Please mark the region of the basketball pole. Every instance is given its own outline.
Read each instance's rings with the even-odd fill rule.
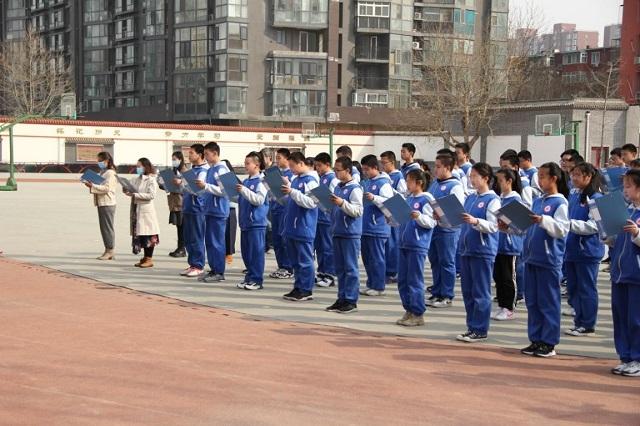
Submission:
[[[13,141],[14,137],[13,130],[14,126],[27,120],[37,118],[42,118],[38,115],[22,115],[17,118],[12,122],[10,122],[0,127],[0,133],[8,129],[9,135],[9,151],[10,155],[9,170],[9,177],[5,185],[0,185],[0,191],[17,191],[17,182],[15,178],[14,147]]]

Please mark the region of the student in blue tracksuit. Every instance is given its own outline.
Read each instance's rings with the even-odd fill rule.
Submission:
[[[521,257],[523,246],[523,236],[512,232],[501,232],[499,235],[498,252],[496,256],[493,272],[493,276],[495,283],[498,308],[492,315],[492,319],[499,321],[511,320],[515,318],[514,311],[516,299],[516,284],[514,280],[516,273],[517,258]],[[522,202],[521,193],[521,183],[517,171],[510,168],[502,168],[496,172],[497,186],[500,192],[501,208],[513,202]]]
[[[385,244],[390,234],[390,227],[381,209],[383,202],[390,198],[394,195],[390,179],[386,174],[379,171],[378,160],[375,155],[366,155],[361,161],[364,176],[366,180],[364,184],[364,197],[366,201],[364,206],[362,238],[362,259],[367,275],[366,287],[361,288],[360,294],[370,296],[380,296],[385,294],[385,271],[386,267],[385,254]]]
[[[284,193],[289,195],[286,206],[284,233],[287,242],[288,252],[291,258],[294,274],[294,285],[293,290],[282,297],[286,300],[293,301],[304,301],[313,299],[312,294],[315,281],[315,271],[313,253],[313,244],[317,226],[318,214],[318,208],[314,199],[308,195],[311,190],[320,185],[313,171],[313,163],[307,160],[301,152],[293,152],[289,159],[289,166],[295,176],[291,183],[282,187]]]
[[[230,172],[226,165],[220,158],[220,146],[215,142],[210,142],[205,145],[205,159],[209,166],[206,182],[199,182],[199,187],[205,190],[204,198],[205,226],[205,243],[207,259],[210,269],[209,273],[201,275],[199,280],[208,283],[224,281],[226,247],[225,236],[227,219],[229,215],[229,201],[226,197],[223,188],[219,187],[218,176]]]
[[[468,197],[464,204],[466,212],[463,216],[464,224],[462,228],[460,239],[461,255],[461,287],[465,306],[467,331],[457,336],[457,340],[470,343],[486,340],[490,322],[492,301],[491,290],[491,282],[494,263],[498,248],[498,226],[496,213],[501,207],[500,199],[496,193],[490,189],[493,183],[493,174],[491,166],[487,163],[479,162],[474,165],[470,173],[470,178],[475,192]]]
[[[263,278],[265,263],[265,243],[267,223],[267,216],[269,208],[268,198],[268,192],[262,181],[261,172],[265,166],[260,152],[250,152],[245,158],[245,166],[248,176],[242,183],[235,186],[239,193],[238,201],[239,209],[239,224],[241,231],[241,255],[247,271],[245,277],[236,287],[247,290],[258,290],[263,288]]]
[[[275,201],[270,203],[271,222],[272,232],[272,240],[277,266],[277,270],[269,274],[269,277],[277,279],[287,279],[293,277],[293,270],[284,233],[285,206]],[[289,167],[290,150],[286,148],[281,148],[276,151],[276,165],[280,170],[283,176],[290,182],[293,178],[293,174]]]
[[[386,273],[386,283],[398,282],[397,281],[399,254],[399,229],[391,226],[390,235],[385,245]],[[404,196],[407,192],[407,185],[405,179],[400,171],[396,167],[396,157],[394,151],[385,151],[380,156],[380,162],[385,173],[389,176],[394,193],[398,193]]]
[[[569,197],[569,208],[570,230],[566,243],[565,266],[567,277],[567,288],[569,299],[569,305],[575,310],[574,327],[564,332],[573,336],[586,336],[594,333],[597,316],[598,304],[597,278],[599,270],[599,264],[604,255],[604,245],[600,239],[598,228],[596,222],[590,218],[588,200],[602,197],[600,192],[601,184],[600,173],[590,163],[582,163],[575,166],[571,172],[571,177],[574,188]]]
[[[316,284],[321,287],[329,287],[335,285],[335,271],[331,230],[331,212],[325,212],[319,208],[315,240],[314,245],[318,267],[317,269]],[[331,169],[331,156],[327,153],[320,153],[314,158],[315,169],[319,176],[320,185],[325,185],[332,194],[339,182],[335,174]]]
[[[437,150],[437,155],[449,155],[454,159],[454,163],[452,171],[452,176],[460,182],[462,186],[465,198],[468,194],[468,180],[462,169],[458,166],[455,152],[447,148]],[[459,277],[461,272],[460,265],[461,265],[460,254],[460,245],[456,249],[455,264],[456,272],[456,276]]]
[[[471,151],[470,144],[463,142],[455,144],[455,148],[456,162],[458,167],[462,172],[466,178],[465,194],[471,194],[474,190],[471,184],[469,179],[471,170],[473,165],[470,160]]]
[[[612,251],[611,271],[612,289],[612,307],[614,331],[614,341],[617,353],[621,361],[619,365],[612,369],[612,373],[632,377],[640,377],[640,231],[640,170],[629,170],[623,179],[625,198],[630,201],[629,211],[630,217],[622,233],[617,236]]]
[[[528,336],[531,344],[520,351],[524,354],[545,357],[555,356],[555,347],[560,339],[561,272],[565,249],[565,239],[569,231],[568,203],[566,197],[569,192],[566,176],[556,163],[546,163],[539,167],[539,184],[544,195],[534,201],[532,209],[533,213],[532,218],[534,225],[529,228],[525,239],[524,250],[526,282],[525,297],[528,314]]]
[[[400,155],[403,162],[404,162],[401,167],[401,172],[406,180],[406,174],[411,170],[420,170],[421,168],[420,164],[414,161],[414,157],[416,152],[416,148],[414,144],[410,143],[402,143]]]
[[[437,218],[438,224],[434,231],[428,255],[433,277],[432,296],[427,300],[427,304],[435,308],[445,308],[451,306],[454,295],[454,289],[456,278],[456,267],[455,262],[460,232],[460,227],[448,227]],[[456,196],[462,205],[464,202],[464,192],[461,182],[452,176],[454,158],[447,153],[436,156],[434,173],[437,180],[431,184],[429,192],[436,199],[452,194]]]
[[[535,198],[539,197],[542,193],[538,181],[538,169],[533,165],[531,152],[527,150],[521,150],[518,154],[519,165],[520,169],[527,178],[529,183],[533,190]]]
[[[638,158],[638,150],[636,146],[632,143],[626,143],[621,148],[621,157],[626,167],[631,167],[631,162]]]
[[[185,243],[185,247],[188,255],[187,259],[189,267],[179,274],[188,277],[198,277],[204,272],[205,254],[205,243],[204,239],[205,231],[205,206],[204,191],[198,193],[194,193],[183,179],[176,178],[175,183],[182,186],[184,195],[183,200],[183,231]],[[188,158],[192,166],[191,168],[196,174],[200,183],[206,182],[209,166],[204,158],[204,146],[201,144],[192,144],[189,150]]]
[[[433,231],[437,223],[433,217],[433,211],[429,202],[434,200],[432,195],[424,191],[429,187],[431,178],[420,170],[412,170],[407,173],[408,196],[406,201],[412,210],[412,220],[399,227],[400,243],[400,255],[398,278],[398,290],[405,313],[403,317],[396,321],[396,324],[404,326],[419,326],[424,325],[423,315],[426,310],[425,299],[424,266],[430,244]]]
[[[361,186],[353,180],[351,172],[353,164],[350,158],[346,156],[341,156],[335,160],[334,171],[340,182],[335,188],[332,200],[336,207],[331,212],[335,269],[338,280],[338,297],[335,303],[325,309],[327,311],[341,313],[351,313],[357,311],[357,307],[359,284],[359,270],[358,261],[361,244],[363,204],[363,192]]]
[[[354,158],[353,157],[352,150],[348,145],[344,145],[339,147],[336,151],[336,157],[346,156],[350,159]],[[352,168],[351,172],[352,178],[354,182],[359,184],[361,181],[361,176],[359,168],[357,166],[357,162],[352,160]]]

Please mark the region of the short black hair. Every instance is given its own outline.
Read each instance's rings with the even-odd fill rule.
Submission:
[[[628,180],[631,181],[634,186],[639,187],[640,187],[640,170],[634,169],[627,171],[623,177],[624,180]]]
[[[636,169],[640,168],[640,159],[635,159],[630,162],[630,167],[634,169]]]
[[[510,153],[503,153],[500,157],[501,162],[502,161],[508,161],[511,166],[519,166],[519,160],[517,155]]]
[[[337,156],[346,156],[350,158],[353,156],[352,151],[350,147],[346,145],[344,145],[337,148],[336,153]]]
[[[454,166],[454,158],[451,154],[447,153],[443,153],[436,156],[436,160],[439,161],[446,167],[450,170],[453,170]]]
[[[367,155],[361,159],[360,163],[362,164],[360,165],[366,166],[377,169],[379,168],[379,163],[377,158],[375,155],[369,154],[371,155]]]
[[[621,151],[626,151],[631,153],[636,156],[638,151],[637,148],[634,144],[630,143],[627,143],[621,147]]]
[[[204,149],[209,151],[214,152],[219,155],[220,155],[220,146],[215,142],[208,142],[204,147]]]
[[[325,164],[331,164],[331,158],[329,154],[325,152],[322,152],[315,156],[314,161]]]
[[[413,155],[415,154],[416,150],[416,148],[414,144],[412,143],[403,143],[401,146],[401,148],[403,148],[407,150]]]
[[[455,144],[454,148],[456,149],[460,149],[462,150],[464,154],[469,155],[471,150],[471,148],[469,144],[465,142],[462,142]]]
[[[614,155],[618,157],[622,157],[622,149],[618,147],[619,148],[615,148],[610,152],[610,156],[614,156]]]
[[[579,153],[577,150],[573,149],[569,149],[565,151],[561,154],[561,158],[562,157],[566,155],[569,155],[573,157],[577,155],[579,155]]]
[[[190,149],[192,149],[202,158],[204,158],[204,147],[202,144],[198,143],[190,145]]]
[[[314,167],[315,157],[306,157],[305,160],[305,164],[310,167]]]
[[[349,174],[352,174],[353,163],[350,157],[346,156],[341,156],[336,159],[335,163],[340,165],[346,172],[347,170]]]
[[[381,154],[380,155],[381,158],[385,158],[391,161],[395,164],[396,160],[396,156],[394,152],[392,151],[386,151]]]
[[[288,159],[293,162],[298,164],[301,163],[305,163],[306,165],[306,159],[305,155],[301,152],[297,151],[292,153],[291,154]]]
[[[530,151],[526,150],[521,150],[517,155],[518,158],[527,161],[532,161],[532,155]]]
[[[289,159],[291,154],[290,150],[287,148],[279,148],[278,150],[277,148],[276,154],[279,154],[287,159]]]

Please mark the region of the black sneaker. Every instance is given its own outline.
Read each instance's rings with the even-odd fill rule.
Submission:
[[[353,313],[358,311],[357,306],[356,304],[345,301],[342,305],[337,308],[336,312],[339,313],[344,314]]]
[[[607,258],[602,260],[601,263],[604,264],[610,264],[611,260],[611,258],[609,255]]]
[[[298,289],[294,289],[293,291],[283,296],[283,299],[291,301],[304,301],[313,300],[312,292],[308,292],[302,291]]]
[[[178,248],[172,252],[169,253],[169,256],[176,258],[186,257],[186,250],[183,248]]]
[[[460,334],[456,336],[456,340],[461,341],[466,341],[465,339],[469,336],[473,334],[473,332],[469,330],[468,330],[464,333]]]
[[[325,311],[330,312],[338,312],[339,308],[346,302],[345,300],[338,299],[335,303],[325,309]]]
[[[520,350],[521,353],[527,355],[534,355],[534,353],[538,350],[539,344],[540,343],[534,342],[527,347]]]
[[[473,332],[462,338],[462,342],[463,341],[467,343],[472,343],[488,339],[486,334],[478,334],[474,332]]]
[[[554,349],[554,346],[543,343],[542,342],[534,352],[534,355],[540,357],[546,357],[544,358],[552,357],[556,355],[556,353]]]
[[[433,288],[433,286],[428,286],[427,288],[426,286],[426,291],[430,293],[432,292]]]

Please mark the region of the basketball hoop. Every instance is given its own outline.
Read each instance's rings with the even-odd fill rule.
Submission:
[[[316,135],[316,128],[315,123],[302,123],[301,126],[301,133],[304,139],[309,138]]]
[[[538,136],[558,136],[562,135],[562,118],[560,114],[544,114],[542,115],[536,115],[535,122],[535,134]]]

